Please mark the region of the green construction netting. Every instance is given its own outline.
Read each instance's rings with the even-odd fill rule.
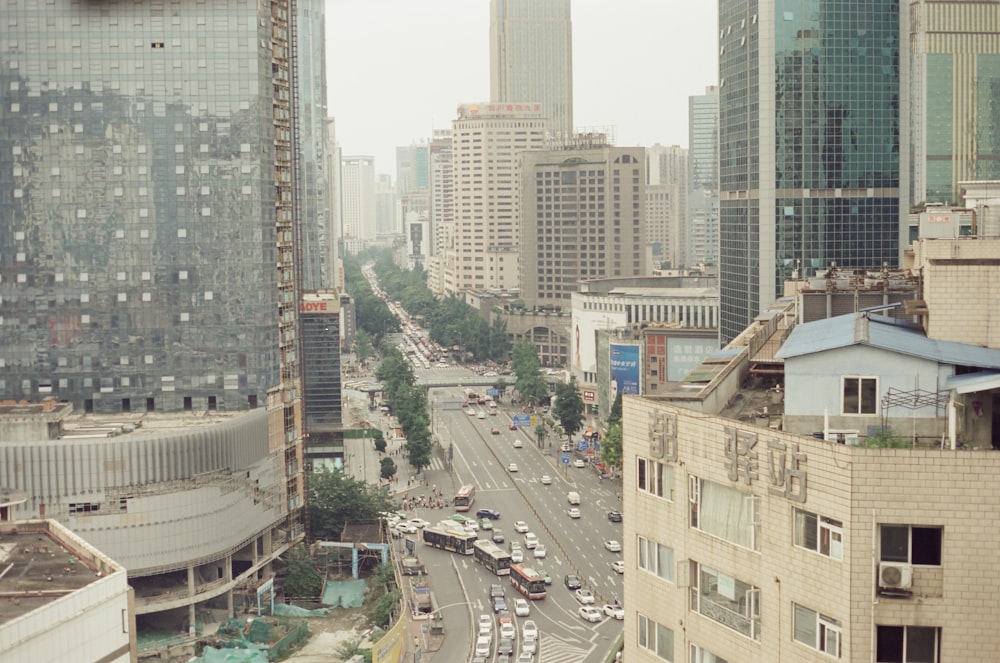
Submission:
[[[205,647],[201,656],[190,660],[189,663],[268,663],[268,647],[261,645],[248,644],[246,648],[237,649],[233,648],[218,649],[211,647]]]
[[[323,592],[322,604],[334,607],[354,608],[363,606],[367,585],[365,579],[358,580],[327,582]]]

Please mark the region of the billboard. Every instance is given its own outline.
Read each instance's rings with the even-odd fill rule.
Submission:
[[[613,403],[618,393],[627,394],[639,394],[640,373],[639,368],[639,346],[634,344],[626,345],[611,343],[610,348],[610,388],[609,397]]]
[[[719,345],[716,338],[671,338],[667,337],[667,381],[681,381],[694,369],[700,365],[706,357],[718,350]]]

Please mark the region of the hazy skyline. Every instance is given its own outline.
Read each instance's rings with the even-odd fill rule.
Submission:
[[[489,0],[331,0],[326,6],[328,112],[336,121],[337,140],[346,155],[374,155],[377,173],[395,173],[395,147],[430,138],[433,129],[449,129],[458,103],[489,101]],[[662,144],[688,146],[688,96],[701,94],[717,81],[717,2],[693,3],[682,8],[659,0],[572,0],[575,127],[612,127],[618,146]]]

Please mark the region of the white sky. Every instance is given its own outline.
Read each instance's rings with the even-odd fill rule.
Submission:
[[[336,137],[345,155],[375,155],[376,172],[395,174],[395,148],[430,138],[433,129],[449,129],[459,103],[489,101],[489,0],[326,0],[326,30],[328,113],[336,119]],[[618,146],[663,144],[687,146],[688,96],[700,94],[717,80],[717,3],[712,0],[572,0],[574,97],[574,123],[578,128],[612,126]]]

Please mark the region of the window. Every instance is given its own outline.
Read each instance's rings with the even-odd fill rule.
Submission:
[[[637,637],[639,647],[650,651],[663,660],[668,661],[673,661],[673,631],[651,620],[641,613],[637,615],[638,620]]]
[[[871,377],[865,377],[843,376],[842,381],[842,397],[843,403],[842,412],[846,415],[866,415],[877,414],[877,392],[877,378]]]
[[[755,640],[760,641],[760,598],[759,589],[738,579],[696,562],[692,562],[691,575],[693,579],[690,591],[690,609],[718,623]]]
[[[639,457],[637,461],[637,490],[650,493],[660,498],[671,499],[673,490],[673,477],[672,468],[662,463]]]
[[[840,561],[843,553],[843,537],[842,522],[801,510],[796,509],[794,515],[794,544],[799,547],[805,548]]]
[[[940,651],[941,629],[936,627],[897,626],[882,626],[877,626],[876,663],[937,663],[941,662]]]
[[[691,649],[690,663],[729,663],[728,661],[696,645],[692,644]]]
[[[674,550],[642,536],[638,536],[637,556],[638,560],[638,567],[671,583],[675,582],[674,559]]]
[[[796,641],[818,650],[836,658],[840,658],[841,643],[841,634],[840,625],[838,621],[797,604],[793,604],[793,636]]]
[[[915,565],[940,566],[943,528],[939,527],[927,527],[900,525],[884,525],[880,525],[880,561],[909,563]]]
[[[759,524],[758,498],[730,487],[689,475],[689,498],[691,509],[691,527],[752,550],[758,550],[757,531]]]

